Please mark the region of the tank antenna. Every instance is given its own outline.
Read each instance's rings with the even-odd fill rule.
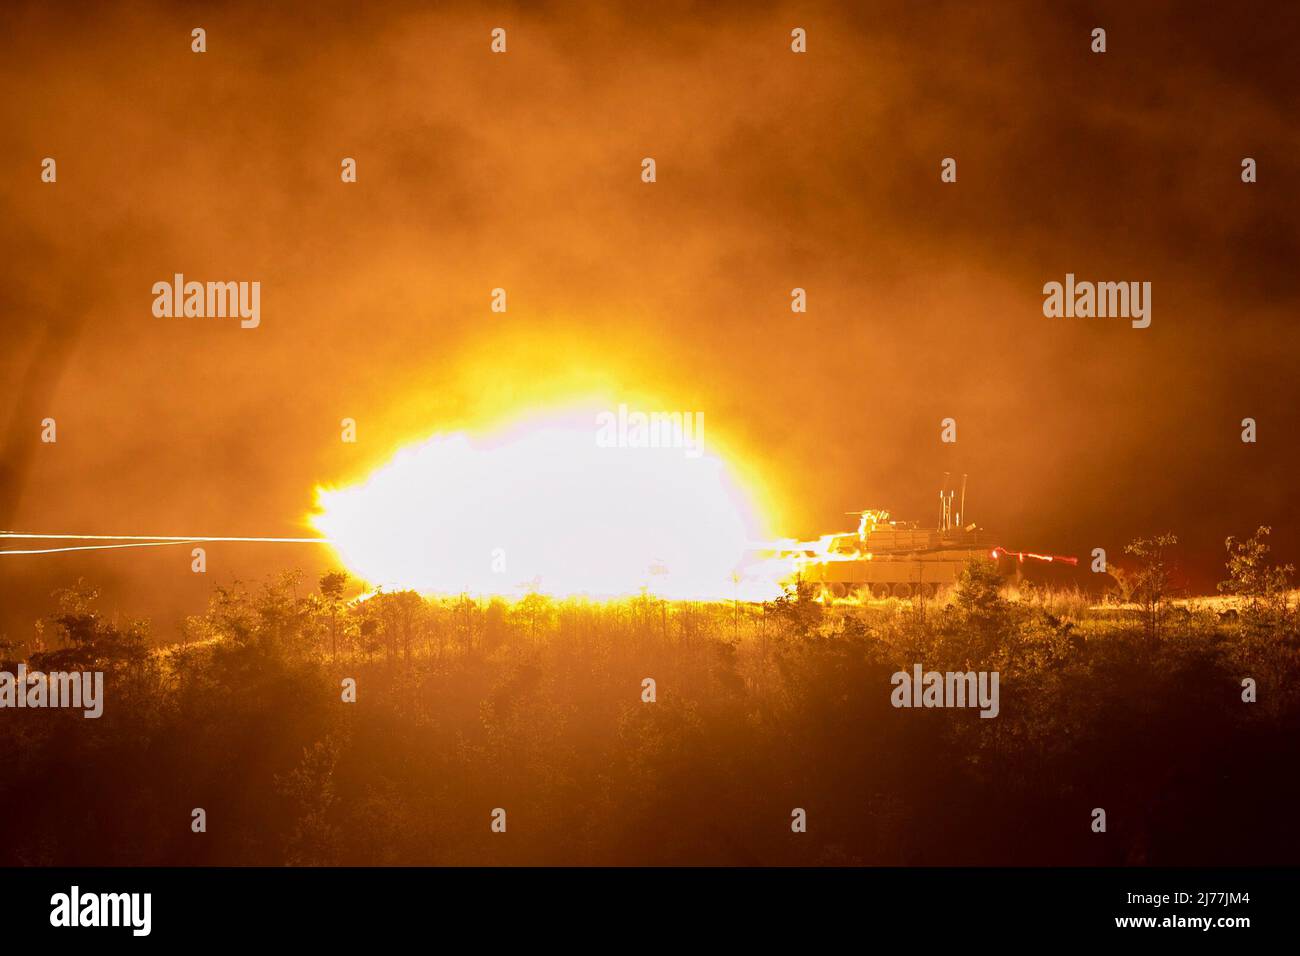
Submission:
[[[946,492],[950,478],[950,472],[945,472],[939,495],[940,501],[940,514],[939,529],[941,532],[946,530],[948,522],[947,517],[948,506]]]

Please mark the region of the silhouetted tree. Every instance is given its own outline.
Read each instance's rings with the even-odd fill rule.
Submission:
[[[320,591],[328,610],[330,618],[331,648],[331,661],[337,660],[337,638],[338,630],[337,625],[338,611],[343,602],[343,594],[349,577],[345,572],[333,571],[323,575],[319,582]]]
[[[815,599],[818,590],[815,585],[800,578],[795,584],[787,586],[779,597],[765,604],[765,611],[779,621],[786,623],[797,636],[806,638],[818,628],[823,618],[824,605]]]
[[[1158,638],[1167,608],[1167,601],[1172,580],[1172,569],[1167,552],[1179,541],[1174,533],[1165,533],[1151,538],[1136,539],[1125,547],[1125,552],[1138,560],[1138,567],[1130,582],[1131,590],[1129,599],[1139,603],[1147,636],[1152,639]]]
[[[34,668],[43,671],[102,670],[141,664],[148,656],[148,627],[142,622],[133,622],[123,631],[104,620],[92,606],[99,592],[80,579],[74,586],[57,590],[53,595],[58,603],[58,612],[49,619],[63,646],[51,650],[32,653],[30,663]]]
[[[1225,564],[1229,577],[1217,585],[1220,592],[1236,595],[1245,599],[1247,603],[1245,609],[1248,622],[1253,626],[1279,623],[1285,617],[1291,576],[1294,572],[1294,565],[1272,565],[1268,559],[1270,548],[1265,539],[1272,532],[1270,527],[1261,525],[1253,536],[1242,542],[1231,536],[1226,539],[1225,546],[1228,556]]]

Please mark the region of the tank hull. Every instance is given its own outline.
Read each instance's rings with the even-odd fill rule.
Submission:
[[[822,586],[835,597],[845,597],[860,591],[869,591],[872,597],[909,597],[923,593],[930,597],[955,584],[958,576],[970,560],[991,561],[989,551],[952,551],[929,553],[921,556],[875,555],[865,560],[841,560],[808,563],[800,570],[803,581]]]
[[[1008,583],[1028,583],[1058,590],[1079,590],[1098,597],[1114,582],[1108,574],[1091,574],[1070,558],[1009,552],[993,546],[987,533],[979,530],[942,533],[937,531],[891,530],[873,532],[856,541],[846,535],[838,550],[833,546],[828,554],[808,555],[798,563],[798,578],[823,590],[831,597],[869,596],[874,598],[923,596],[932,597],[953,586],[970,561],[990,562]]]

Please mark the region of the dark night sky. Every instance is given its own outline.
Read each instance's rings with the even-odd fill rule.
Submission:
[[[89,7],[6,4],[0,15],[0,193],[5,251],[0,297],[0,374],[5,390],[0,525],[27,530],[126,533],[299,534],[316,484],[356,477],[413,438],[515,411],[593,380],[662,398],[665,408],[700,409],[770,487],[783,533],[805,536],[842,527],[844,511],[876,505],[929,521],[942,472],[970,473],[969,515],[1014,547],[1078,554],[1169,528],[1181,535],[1192,584],[1213,585],[1225,537],[1271,523],[1279,556],[1297,559],[1296,272],[1300,15],[1292,6],[1183,3],[900,3],[447,6],[373,3],[296,15],[259,3]],[[154,615],[159,632],[201,607],[211,584],[296,563],[318,571],[319,552],[216,548],[205,580],[171,549],[0,559],[1,628],[25,638],[50,589],[82,575],[106,588],[109,610]],[[153,317],[150,285],[175,274],[262,281],[262,327]],[[1152,282],[1153,323],[1140,332],[1121,319],[1045,319],[1041,286],[1070,272],[1082,279]],[[356,417],[364,439],[354,447],[337,441],[340,418]],[[487,52],[493,26],[509,29],[509,54]],[[509,314],[488,312],[488,291],[509,289]],[[341,157],[358,158],[359,183],[339,184]],[[957,418],[959,443],[940,445],[939,419]],[[808,29],[808,55],[789,52],[791,27]],[[39,444],[39,421],[57,418],[59,443]],[[788,311],[792,287],[808,289],[808,315]],[[208,29],[208,53],[189,52],[191,27]],[[958,183],[939,183],[942,157],[958,159]],[[641,157],[657,158],[658,183],[639,182]],[[40,183],[42,157],[58,159],[58,184]],[[1259,444],[1242,444],[1239,421],[1258,419]],[[1092,27],[1107,28],[1108,53],[1089,52]],[[1258,160],[1259,183],[1240,182],[1244,156]]]

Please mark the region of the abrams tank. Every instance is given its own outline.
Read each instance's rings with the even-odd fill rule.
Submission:
[[[849,512],[860,519],[856,531],[824,536],[817,541],[798,544],[785,555],[793,560],[797,579],[812,585],[830,598],[860,597],[887,598],[936,597],[944,590],[953,586],[962,570],[973,560],[992,562],[1006,581],[1029,581],[1042,586],[1059,589],[1078,589],[1095,594],[1103,592],[1111,581],[1109,575],[1087,573],[1074,557],[1007,550],[999,545],[989,532],[973,523],[961,524],[966,481],[963,475],[960,508],[955,509],[955,491],[940,491],[940,514],[937,528],[923,529],[918,523],[893,520],[886,510]]]

